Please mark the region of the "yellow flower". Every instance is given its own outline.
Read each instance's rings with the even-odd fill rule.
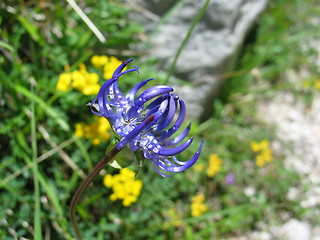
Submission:
[[[98,69],[103,69],[104,73],[104,75],[103,75],[105,79],[109,79],[112,77],[114,70],[123,62],[112,56],[108,57],[109,56],[102,56],[94,55],[91,59],[91,63]]]
[[[127,207],[131,205],[132,203],[136,202],[137,198],[134,196],[130,195],[124,198],[122,204],[123,202],[123,206]]]
[[[100,85],[98,84],[99,78],[98,74],[94,73],[91,73],[87,72],[86,67],[83,63],[79,67],[80,71],[75,71],[71,74],[73,74],[73,87],[78,90],[82,92],[85,95],[92,95],[97,94],[100,88]]]
[[[256,165],[260,167],[263,167],[265,164],[266,163],[262,155],[257,155],[256,158]]]
[[[79,69],[69,73],[64,73],[60,75],[56,88],[60,91],[66,91],[72,88],[73,88],[81,92],[85,95],[93,95],[97,94],[100,88],[100,87],[99,83],[98,85],[99,77],[97,73],[90,73],[88,72],[86,67],[84,64],[80,64]]]
[[[112,176],[109,174],[105,175],[103,181],[104,186],[109,187],[107,188],[112,188],[113,192],[109,197],[111,201],[122,200],[122,204],[127,207],[131,205],[133,203],[137,201],[137,198],[140,194],[143,184],[141,180],[136,180],[135,177],[135,173],[129,169],[125,168],[120,170],[120,173],[114,176]]]
[[[72,75],[72,87],[80,91],[85,87],[86,87],[86,79],[83,73],[81,73],[81,71],[76,70],[71,73]]]
[[[272,162],[273,158],[273,153],[271,147],[270,149],[270,144],[268,140],[264,140],[259,143],[257,142],[251,142],[250,144],[251,150],[259,154],[256,155],[256,165],[260,167],[264,167],[267,162]]]
[[[194,217],[200,216],[203,213],[207,211],[208,208],[205,203],[204,205],[205,197],[203,194],[199,194],[192,198],[191,211],[191,215]]]
[[[91,62],[94,66],[95,67],[98,69],[101,69],[106,63],[107,65],[108,59],[108,57],[106,56],[101,56],[95,55],[91,58]]]
[[[95,117],[96,121],[90,124],[80,123],[76,124],[75,135],[76,136],[80,138],[87,138],[92,139],[93,145],[97,145],[104,141],[109,140],[110,136],[109,130],[111,129],[109,122],[105,118],[101,117]]]
[[[260,145],[256,142],[255,141],[250,143],[250,147],[252,151],[256,152],[260,151]]]
[[[209,158],[209,166],[207,170],[207,174],[209,177],[213,177],[214,176],[221,170],[222,161],[217,154],[211,154]]]
[[[261,141],[260,145],[262,150],[270,148],[269,147],[269,141],[268,140],[265,140]]]
[[[260,155],[263,156],[264,160],[267,162],[271,162],[273,158],[272,155],[272,149],[268,148],[269,149],[264,149],[261,153]]]
[[[75,137],[76,135],[79,139],[80,138],[84,137],[85,133],[84,128],[85,130],[85,124],[83,123],[78,123],[76,124]]]
[[[102,141],[98,138],[94,138],[93,137],[92,142],[94,145],[99,145],[101,142]]]
[[[139,195],[142,188],[142,181],[139,181],[137,182],[133,185],[131,190],[133,194],[137,196]]]
[[[92,84],[90,85],[89,85],[86,87],[82,89],[82,93],[85,95],[95,95],[99,92],[100,88],[100,85],[98,84]]]
[[[118,59],[112,56],[110,58],[109,56],[108,62],[104,65],[103,69],[104,73],[103,77],[108,80],[109,79],[112,77],[113,73],[118,66],[123,62],[119,60]]]
[[[99,77],[97,73],[87,73],[87,83],[90,84],[97,84],[99,80]]]
[[[62,73],[59,77],[56,87],[57,91],[67,91],[73,88],[81,92],[85,95],[95,95],[99,92],[100,88],[99,81],[99,75],[96,73],[89,73],[85,64],[81,63],[79,66],[79,69],[69,73]],[[97,68],[103,70],[103,76],[105,79],[109,79],[112,77],[114,70],[123,62],[112,56],[111,57],[94,55],[91,59],[91,63]],[[99,140],[94,140],[95,144],[99,144]]]
[[[311,86],[312,85],[310,80],[305,80],[303,83],[303,87],[306,88],[310,88]]]
[[[181,213],[179,214],[175,208],[170,208],[169,211],[167,211],[164,213],[166,218],[166,220],[164,224],[163,225],[163,229],[167,229],[171,226],[179,227],[183,225],[183,217]]]
[[[315,81],[314,87],[316,90],[320,90],[320,80],[319,79]]]
[[[303,81],[302,86],[305,88],[314,88],[316,90],[320,90],[320,79],[314,78],[316,77],[312,77]]]
[[[269,147],[269,142],[268,140],[264,140],[259,143],[254,141],[250,143],[251,150],[255,152],[258,152],[263,150],[264,149],[270,148]]]
[[[71,89],[71,83],[72,77],[70,73],[63,73],[59,75],[58,81],[56,86],[56,90],[61,91],[67,91]]]
[[[103,182],[104,186],[108,187],[109,189],[113,184],[113,176],[109,174],[106,174],[103,179]]]

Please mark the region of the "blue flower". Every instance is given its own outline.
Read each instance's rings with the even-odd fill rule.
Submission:
[[[176,145],[182,142],[189,133],[191,125],[189,124],[179,135],[172,137],[179,129],[185,119],[186,111],[185,103],[174,93],[173,87],[162,85],[154,86],[148,89],[137,96],[137,92],[152,79],[148,79],[137,84],[125,95],[119,90],[118,83],[119,78],[129,72],[138,72],[138,67],[136,66],[123,72],[124,68],[134,59],[131,59],[122,63],[114,72],[112,78],[103,84],[96,98],[89,104],[93,113],[100,116],[108,118],[114,130],[121,139],[115,146],[119,150],[128,145],[132,151],[142,150],[145,158],[151,160],[153,168],[157,173],[164,177],[169,177],[176,173],[181,172],[191,167],[198,160],[203,144],[202,140],[198,150],[189,161],[179,161],[175,156],[188,148],[194,139],[190,138],[181,144],[177,146]]]

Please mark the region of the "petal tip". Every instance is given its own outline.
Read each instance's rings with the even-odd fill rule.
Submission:
[[[134,60],[133,58],[125,61],[122,62],[126,65],[127,65]]]

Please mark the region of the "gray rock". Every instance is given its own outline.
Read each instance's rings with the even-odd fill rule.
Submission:
[[[278,229],[274,230],[273,235],[278,239],[298,240],[310,240],[311,238],[311,227],[308,223],[299,221],[300,220],[292,219],[291,220]]]
[[[217,95],[223,83],[223,79],[217,77],[217,75],[225,73],[234,69],[238,56],[246,36],[257,20],[260,14],[264,9],[268,0],[212,0],[205,14],[195,29],[190,39],[178,60],[174,76],[189,83],[187,85],[175,87],[176,91],[188,104],[188,116],[192,119],[198,119],[209,113],[212,109],[212,101]],[[135,0],[136,4],[142,6],[152,13],[157,14],[150,18],[150,14],[134,14],[134,18],[146,26],[148,31],[153,31],[151,42],[151,50],[148,56],[159,60],[159,68],[164,71],[168,70],[181,43],[184,37],[187,33],[197,13],[204,3],[204,1],[185,0],[186,1],[160,0]],[[157,19],[168,19],[166,23],[158,24]]]

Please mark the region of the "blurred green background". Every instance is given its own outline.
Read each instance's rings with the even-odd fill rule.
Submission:
[[[272,151],[271,143],[275,136],[275,129],[256,117],[255,108],[256,99],[277,94],[282,90],[293,91],[298,98],[303,98],[306,104],[311,104],[313,95],[317,90],[317,69],[307,61],[316,53],[313,49],[302,51],[300,44],[320,34],[317,26],[308,23],[306,19],[320,14],[320,8],[316,1],[290,1],[272,0],[269,4],[258,25],[244,48],[236,70],[226,82],[219,97],[214,102],[214,115],[205,122],[193,123],[191,133],[198,142],[203,138],[206,142],[201,157],[193,168],[170,178],[162,178],[153,171],[147,160],[136,178],[144,183],[136,202],[125,207],[120,200],[113,201],[109,198],[113,193],[113,189],[104,187],[103,180],[105,173],[117,175],[120,171],[109,166],[94,181],[81,200],[78,211],[80,229],[85,239],[217,239],[237,236],[259,229],[262,224],[282,224],[286,216],[302,218],[307,211],[299,203],[286,198],[291,186],[301,186],[298,173],[285,168],[282,154]],[[132,43],[142,42],[145,33],[142,26],[127,18],[131,8],[123,1],[102,1],[86,0],[81,4],[90,10],[90,18],[107,39],[105,43],[100,42],[79,16],[66,1],[5,1],[0,3],[0,128],[0,239],[34,239],[34,235],[40,234],[45,239],[72,239],[73,233],[68,214],[72,195],[83,178],[104,155],[112,133],[108,130],[108,137],[102,133],[75,135],[78,123],[88,132],[96,120],[86,105],[95,95],[84,95],[77,87],[71,86],[68,91],[57,91],[57,84],[62,73],[78,71],[81,64],[87,68],[82,74],[95,73],[99,78],[99,84],[103,83],[103,69],[96,68],[91,61],[93,55],[114,56],[121,61],[134,56],[134,64],[139,65],[141,74],[123,78],[121,86],[124,92],[136,83],[147,78],[155,77],[158,83],[164,82],[164,76],[153,67],[153,60],[140,61],[141,52],[131,49]],[[298,68],[306,63],[312,75],[306,88],[297,88],[296,84],[282,77],[285,70]],[[186,159],[197,150],[198,144],[193,144],[189,149],[180,155],[180,159]],[[34,228],[34,222],[41,220],[41,231]],[[34,178],[39,180],[39,193],[34,186]],[[259,71],[259,79],[253,74],[252,68]],[[137,172],[139,167],[133,165],[130,170]],[[32,167],[34,160],[38,162],[37,168]],[[94,136],[101,140],[93,141]]]

